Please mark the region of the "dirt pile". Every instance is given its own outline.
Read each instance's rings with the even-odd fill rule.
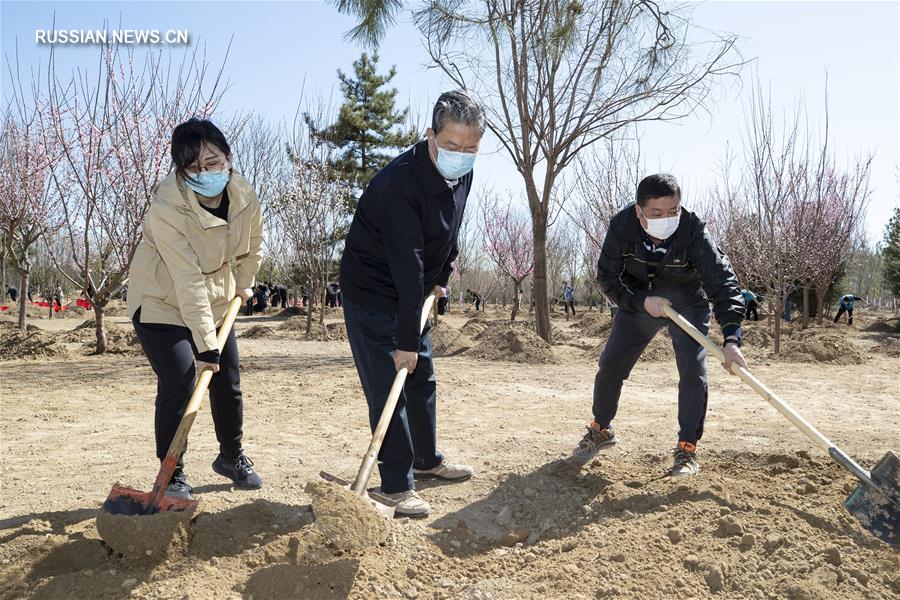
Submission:
[[[311,329],[309,334],[306,333],[307,323],[305,318],[292,318],[285,321],[278,329],[279,332],[294,337],[298,336],[309,341],[339,341],[347,339],[346,327],[343,322],[336,322],[321,324],[315,319],[311,324]]]
[[[238,337],[249,339],[264,339],[276,337],[277,335],[275,328],[262,325],[254,325],[241,333]]]
[[[31,359],[59,359],[68,357],[70,353],[63,343],[55,336],[33,326],[27,326],[27,332],[21,332],[15,323],[7,321],[0,321],[0,360]]]
[[[477,317],[471,318],[460,328],[460,333],[468,337],[473,338],[480,334],[488,328],[489,323],[482,315]]]
[[[465,336],[456,328],[445,321],[442,321],[432,327],[430,334],[432,343],[433,353],[438,356],[444,356],[461,352],[471,347],[473,344],[472,340]]]
[[[504,361],[534,364],[547,364],[559,362],[549,344],[542,339],[525,323],[494,322],[475,337],[476,346],[468,352],[466,356],[492,361]]]
[[[889,319],[876,318],[872,323],[862,328],[862,331],[873,333],[877,333],[900,334],[900,318],[887,318]]]
[[[275,316],[280,317],[285,317],[306,316],[307,313],[305,309],[301,307],[291,306],[282,310]]]
[[[384,543],[391,531],[390,522],[358,495],[338,485],[322,481],[314,481],[307,484],[305,491],[312,497],[312,507],[316,520],[316,527],[335,547],[348,552],[364,550]]]
[[[105,321],[105,326],[107,337],[107,353],[112,354],[135,356],[142,356],[143,352],[137,335],[133,328],[109,321]],[[78,343],[83,344],[85,352],[91,354],[96,352],[96,327],[94,319],[87,319],[72,330],[65,333],[61,336],[61,341],[68,343]]]
[[[811,328],[805,330],[795,331],[792,336],[782,336],[782,346],[779,359],[790,362],[814,362],[844,365],[862,364],[865,359],[846,332],[829,331],[829,328]]]
[[[98,513],[96,523],[97,530],[104,542],[117,553],[127,558],[157,560],[166,555],[172,546],[183,546],[187,538],[187,530],[190,520],[190,515],[184,512],[170,511],[149,515],[130,516],[118,514],[114,515],[101,510]]]
[[[883,340],[875,349],[876,352],[892,357],[900,357],[900,338],[894,337],[888,337]]]

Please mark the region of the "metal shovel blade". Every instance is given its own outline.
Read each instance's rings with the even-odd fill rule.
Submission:
[[[138,516],[171,511],[186,512],[189,517],[196,509],[199,503],[195,500],[189,500],[163,496],[158,510],[148,510],[151,496],[151,492],[144,492],[130,488],[116,485],[112,489],[102,506],[103,511],[115,515]]]
[[[860,484],[845,501],[845,506],[864,528],[891,546],[900,546],[900,460],[894,452],[888,451],[870,472],[871,478],[874,485]]]
[[[378,512],[388,519],[393,519],[395,511],[396,502],[385,496],[371,490],[364,494],[360,494],[360,497],[368,503]],[[322,479],[338,485],[346,489],[351,490],[351,483],[348,481],[324,471],[318,473]]]

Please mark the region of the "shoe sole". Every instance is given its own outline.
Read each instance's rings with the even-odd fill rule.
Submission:
[[[427,513],[418,513],[414,514],[400,513],[395,510],[394,518],[398,519],[401,518],[422,519],[430,516],[430,511]]]
[[[574,458],[587,461],[593,458],[600,453],[610,449],[619,443],[619,439],[615,437],[611,440],[604,443],[591,453],[581,454],[574,450],[571,455]]]
[[[216,463],[212,463],[212,468],[215,473],[231,481],[236,489],[249,490],[254,490],[262,488],[262,484],[256,486],[252,486],[245,484],[240,483],[228,474],[223,472],[218,469]]]
[[[437,475],[433,474],[421,473],[417,473],[413,471],[414,479],[423,480],[440,480],[457,483],[466,481],[470,480],[473,476],[473,474],[469,474],[459,478],[450,478]]]

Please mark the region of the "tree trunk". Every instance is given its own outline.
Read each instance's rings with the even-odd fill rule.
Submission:
[[[103,304],[96,302],[92,302],[95,316],[96,352],[96,354],[102,354],[106,353],[108,346],[107,333],[105,327],[105,301]]]
[[[780,352],[781,332],[782,328],[781,322],[783,317],[784,309],[783,282],[779,281],[779,288],[776,292],[774,298],[774,322],[775,326],[774,335],[774,354],[778,355]]]
[[[809,315],[810,315],[809,307],[810,301],[810,293],[809,282],[806,282],[803,288],[803,311],[801,328],[805,329],[808,327],[810,319]]]
[[[520,282],[514,279],[513,282],[513,298],[512,303],[511,322],[515,322],[516,317],[519,310],[520,301],[519,300],[519,294]]]
[[[553,343],[550,325],[550,310],[547,283],[546,223],[546,218],[542,215],[533,216],[532,222],[534,242],[534,266],[533,281],[535,300],[535,316],[536,334],[549,343]]]
[[[824,311],[825,300],[827,295],[827,291],[829,286],[826,285],[817,287],[817,322],[820,326],[823,321],[825,310]]]
[[[312,314],[313,316],[312,302],[314,291],[311,290],[308,297],[309,301],[306,307],[307,314],[306,325],[306,335],[307,339],[311,334],[312,324]]]
[[[29,273],[24,271],[20,273],[20,286],[19,303],[18,328],[23,332],[25,332],[27,328],[26,317],[26,304],[28,300],[26,291],[29,284]]]

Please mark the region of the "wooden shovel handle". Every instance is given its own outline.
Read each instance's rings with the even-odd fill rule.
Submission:
[[[389,425],[394,413],[399,397],[403,390],[408,373],[407,368],[402,368],[397,372],[385,405],[375,429],[367,452],[360,467],[356,478],[350,490],[363,495],[377,460],[378,455]],[[419,329],[420,335],[424,328],[435,300],[435,295],[431,294],[425,298],[422,309]]]
[[[204,369],[200,374],[183,416],[158,473],[147,507],[149,512],[153,512],[151,507],[158,507],[176,467],[178,459],[186,446],[188,436],[205,393],[211,380],[213,373],[210,369]],[[231,301],[217,335],[217,347],[221,355],[243,302],[240,297],[235,297]]]
[[[736,364],[732,364],[731,372],[740,378],[806,435],[809,439],[826,452],[830,451],[835,445],[804,418],[791,406],[780,398],[764,384],[744,368]],[[724,363],[725,358],[723,349],[712,342],[686,319],[669,305],[664,305],[663,309],[669,318],[696,341],[706,348],[708,352],[721,362]]]

